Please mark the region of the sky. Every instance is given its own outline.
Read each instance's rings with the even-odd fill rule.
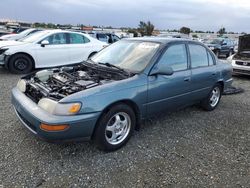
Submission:
[[[227,31],[242,32],[250,32],[250,0],[1,0],[0,9],[0,19],[5,18],[14,19],[31,22],[47,22],[62,24],[78,24],[104,26],[123,27],[137,27],[140,21],[150,21],[159,29],[178,29],[183,26],[189,27],[194,30],[213,31],[218,31],[220,27],[225,27]]]

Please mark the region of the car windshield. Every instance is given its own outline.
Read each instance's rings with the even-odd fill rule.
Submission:
[[[23,38],[22,38],[18,41],[30,43],[34,42],[38,40],[44,36],[47,35],[48,32],[44,31],[39,31],[35,33],[27,36]]]
[[[148,64],[158,49],[160,45],[161,44],[153,42],[135,41],[119,41],[107,47],[101,51],[91,58],[91,60],[95,63],[108,63],[127,70],[134,72],[140,72],[145,69]]]

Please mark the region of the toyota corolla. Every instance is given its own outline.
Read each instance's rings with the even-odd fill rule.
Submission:
[[[87,61],[73,66],[44,70],[22,77],[12,92],[12,101],[16,114],[24,125],[33,133],[46,140],[56,141],[82,139],[87,140],[93,139],[100,149],[108,151],[113,151],[123,146],[129,139],[135,129],[139,127],[141,120],[160,112],[174,110],[178,108],[198,103],[206,110],[210,111],[215,109],[219,103],[223,91],[232,84],[231,72],[232,68],[230,64],[220,62],[208,47],[198,42],[188,40],[156,38],[133,38],[119,41],[104,49]]]

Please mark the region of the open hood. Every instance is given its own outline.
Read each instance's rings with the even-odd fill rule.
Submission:
[[[245,52],[249,52],[250,54],[250,34],[242,36],[239,37],[239,39],[238,52],[240,53]]]

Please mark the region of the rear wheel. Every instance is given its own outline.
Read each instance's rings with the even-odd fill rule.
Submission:
[[[10,59],[8,64],[8,68],[10,71],[11,72],[17,74],[25,74],[31,72],[33,68],[33,64],[32,59],[28,56],[24,54],[15,54],[17,55],[13,55]]]
[[[135,127],[136,121],[136,119],[134,111],[128,106],[124,104],[118,104],[120,105],[113,106],[107,113],[103,115],[97,125],[97,127],[94,134],[94,140],[98,147],[103,150],[106,151],[113,151],[118,149],[125,145],[131,136],[132,133]]]
[[[210,92],[207,98],[204,99],[201,103],[201,105],[205,110],[210,111],[214,110],[218,105],[220,101],[222,93],[222,88],[221,84],[216,84]]]

